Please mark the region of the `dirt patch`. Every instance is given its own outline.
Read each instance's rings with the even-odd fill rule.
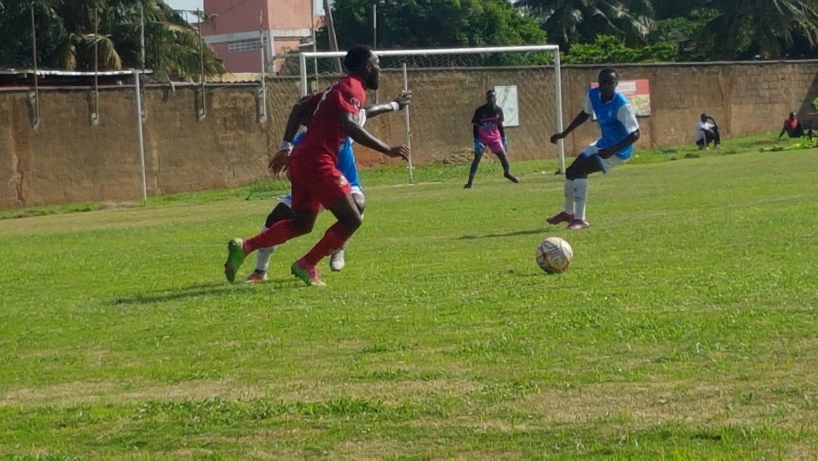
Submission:
[[[248,386],[232,380],[195,380],[177,384],[163,385],[148,383],[77,382],[12,390],[0,394],[0,406],[52,405],[67,406],[88,403],[117,403],[150,400],[173,400],[219,398],[237,400],[270,397],[288,402],[297,401],[321,401],[347,397],[381,401],[387,403],[398,403],[428,397],[431,393],[457,396],[482,388],[481,384],[476,382],[443,380],[415,381],[361,382],[330,384],[318,382],[295,382]]]
[[[813,388],[812,394],[801,391],[801,386],[809,386],[808,382],[799,383],[788,382],[786,388],[772,386],[768,383],[733,383],[721,385],[670,383],[604,384],[585,385],[568,390],[552,390],[535,394],[504,406],[540,415],[553,423],[568,425],[605,422],[626,424],[631,427],[650,427],[669,422],[677,422],[697,426],[709,424],[728,425],[742,425],[763,420],[768,424],[775,421],[777,427],[801,427],[814,419],[814,411],[810,410],[810,402],[817,397]]]
[[[278,395],[282,400],[289,401],[318,400],[328,400],[340,397],[349,397],[381,401],[387,403],[397,403],[425,398],[432,394],[437,394],[461,396],[484,387],[481,383],[470,381],[433,380],[425,381],[407,380],[406,381],[370,382],[342,383],[331,385],[313,383],[315,382],[295,384],[288,390]]]
[[[98,382],[75,382],[6,391],[0,397],[0,406],[49,405],[66,406],[90,403],[115,403],[148,400],[202,399],[216,397],[237,399],[258,397],[265,394],[265,389],[243,386],[231,380],[197,380],[171,385],[157,385],[153,384]]]

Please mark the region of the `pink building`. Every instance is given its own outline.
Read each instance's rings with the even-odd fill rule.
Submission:
[[[264,45],[266,72],[277,72],[274,56],[297,50],[299,45],[312,39],[312,26],[317,25],[320,18],[315,17],[312,22],[312,0],[204,0],[204,12],[216,15],[214,27],[203,26],[202,33],[206,40],[224,62],[229,73],[256,73],[261,72],[262,59],[260,50]]]

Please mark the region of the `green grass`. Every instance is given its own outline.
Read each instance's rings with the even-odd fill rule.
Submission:
[[[572,232],[544,225],[544,218],[562,205],[562,186],[552,161],[512,164],[522,183],[514,186],[501,178],[496,162],[483,165],[473,190],[463,190],[465,167],[438,166],[415,169],[417,186],[405,186],[406,169],[396,168],[363,172],[369,204],[364,225],[348,246],[346,271],[324,274],[329,288],[308,288],[288,275],[290,263],[308,249],[332,220],[323,214],[314,234],[283,245],[274,255],[269,282],[252,286],[226,284],[221,270],[229,237],[254,235],[274,201],[244,199],[279,194],[280,185],[259,183],[255,187],[151,199],[148,207],[122,208],[0,221],[0,243],[5,249],[0,270],[0,459],[638,459],[653,460],[818,459],[817,321],[818,277],[814,248],[818,218],[816,151],[758,153],[759,140],[747,139],[695,158],[683,158],[694,149],[642,153],[630,164],[606,176],[592,176],[589,197],[590,230]],[[535,265],[534,249],[543,238],[554,235],[568,239],[576,255],[568,273],[548,277]],[[252,257],[240,275],[252,269]]]

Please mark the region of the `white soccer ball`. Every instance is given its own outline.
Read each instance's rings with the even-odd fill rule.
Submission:
[[[573,259],[573,251],[568,242],[558,237],[548,237],[536,248],[536,260],[541,269],[547,273],[551,274],[564,272],[569,266]]]

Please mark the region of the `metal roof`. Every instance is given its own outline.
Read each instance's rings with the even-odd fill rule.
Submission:
[[[134,69],[101,71],[96,72],[92,71],[77,71],[55,70],[48,70],[38,69],[36,72],[37,75],[46,76],[60,76],[83,77],[91,77],[95,75],[102,76],[118,76],[133,75]],[[33,74],[35,73],[33,69],[0,69],[0,75],[22,75]],[[139,73],[146,74],[150,74],[154,72],[151,70],[138,70]]]

